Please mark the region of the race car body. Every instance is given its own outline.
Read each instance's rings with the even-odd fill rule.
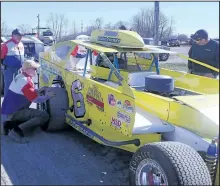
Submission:
[[[184,184],[211,184],[215,179],[212,170],[216,173],[217,151],[216,141],[211,141],[218,137],[219,123],[219,81],[215,79],[159,68],[158,53],[166,53],[173,54],[173,52],[160,49],[154,46],[145,45],[142,38],[135,32],[122,30],[94,30],[89,41],[75,40],[58,43],[52,46],[50,50],[40,54],[41,71],[40,76],[40,86],[50,86],[58,95],[45,104],[41,104],[38,108],[48,111],[51,116],[51,120],[44,128],[49,131],[58,130],[65,127],[67,123],[77,130],[99,143],[135,153],[130,164],[130,172],[129,177],[131,185],[154,184],[158,183],[167,185]],[[86,48],[86,55],[84,59],[84,68],[67,69],[66,66],[73,51],[76,46],[82,46]],[[139,63],[136,54],[145,52],[152,54],[152,60],[146,60],[140,59]],[[99,54],[95,63],[91,60],[94,52]],[[207,166],[207,157],[212,157],[212,163]],[[176,164],[181,164],[181,167],[187,166],[189,169],[178,168]],[[196,173],[192,167],[200,166]],[[172,166],[177,167],[171,170]],[[199,179],[202,173],[203,178]],[[163,154],[163,157],[157,154]],[[186,175],[187,179],[182,176]],[[171,161],[172,157],[175,161]]]

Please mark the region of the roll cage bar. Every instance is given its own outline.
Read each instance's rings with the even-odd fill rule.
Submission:
[[[112,75],[112,73],[114,73],[116,77],[117,77],[119,81],[119,85],[121,85],[122,80],[123,82],[123,78],[120,74],[119,64],[117,55],[115,54],[117,53],[113,53],[114,59],[113,63],[109,60],[107,56],[102,52],[101,51],[100,55],[107,64],[110,69],[110,72],[108,78],[108,82],[111,79]],[[155,53],[152,53],[152,55],[153,59],[151,64],[148,70],[146,71],[151,71],[154,66],[155,66],[157,75],[158,74],[160,74],[159,63],[159,55]],[[92,65],[92,50],[87,48],[86,58],[85,63],[83,74],[83,78],[84,76],[85,78],[86,72],[88,61],[88,56],[90,60],[90,65]],[[97,67],[97,62],[96,65]]]

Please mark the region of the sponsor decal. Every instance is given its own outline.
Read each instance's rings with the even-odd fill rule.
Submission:
[[[89,88],[86,96],[87,100],[88,103],[91,104],[95,104],[98,110],[102,111],[103,113],[104,111],[104,104],[103,99],[100,92],[98,90],[97,86],[93,85],[94,86]]]
[[[72,105],[74,112],[74,114],[76,118],[80,118],[84,117],[84,116],[86,112],[84,100],[84,98],[81,92],[83,88],[83,86],[82,81],[81,83],[79,79],[77,80],[75,80],[72,84],[71,89],[71,93],[73,101],[73,105]]]
[[[124,110],[130,113],[134,112],[134,110],[132,106],[131,105],[130,101],[126,100],[125,101],[123,107]]]
[[[119,109],[120,107],[120,110],[123,106],[121,101],[119,99],[116,104]]]
[[[119,111],[117,113],[117,117],[121,120],[127,123],[130,123],[131,121],[131,117],[130,116]]]
[[[131,101],[125,100],[123,105],[122,102],[122,101],[118,100],[116,104],[119,109],[122,109],[129,113],[133,113],[134,112],[134,108],[132,107],[130,102]]]
[[[106,42],[111,43],[120,43],[120,39],[116,38],[101,36],[99,36],[98,39],[98,41]]]
[[[116,100],[113,94],[109,94],[108,97],[108,104],[112,106],[115,106],[116,104]]]
[[[111,123],[112,125],[113,126],[119,129],[121,128],[121,125],[122,123],[119,119],[112,117]]]

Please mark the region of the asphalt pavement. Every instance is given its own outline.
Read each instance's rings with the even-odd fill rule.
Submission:
[[[7,136],[1,136],[1,185],[128,185],[128,173],[129,161],[132,154],[127,152],[98,144],[87,137],[71,128],[68,130],[56,133],[47,133],[38,129],[30,136],[27,138],[31,141],[26,144],[19,144],[14,142]],[[34,103],[31,107],[35,107]]]

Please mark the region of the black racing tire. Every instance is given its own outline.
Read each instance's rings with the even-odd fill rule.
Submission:
[[[159,142],[155,143],[148,144],[138,149],[134,154],[130,162],[129,173],[129,185],[137,185],[140,183],[137,181],[141,179],[138,176],[140,172],[140,167],[143,161],[150,160],[154,160],[162,169],[165,174],[168,184],[169,185],[212,185],[210,174],[206,165],[202,158],[194,149],[189,146],[182,143],[176,142]]]
[[[47,91],[51,91],[55,93],[56,95],[47,101],[46,104],[42,104],[38,107],[42,107],[40,109],[47,111],[50,117],[50,119],[46,124],[42,126],[42,130],[50,132],[60,131],[65,129],[68,128],[68,124],[66,124],[66,115],[65,117],[66,110],[68,107],[69,102],[67,92],[64,88],[54,87],[48,87]]]
[[[0,87],[1,93],[1,95],[4,95],[4,76],[2,70],[1,72],[1,82],[0,83],[1,83]]]

